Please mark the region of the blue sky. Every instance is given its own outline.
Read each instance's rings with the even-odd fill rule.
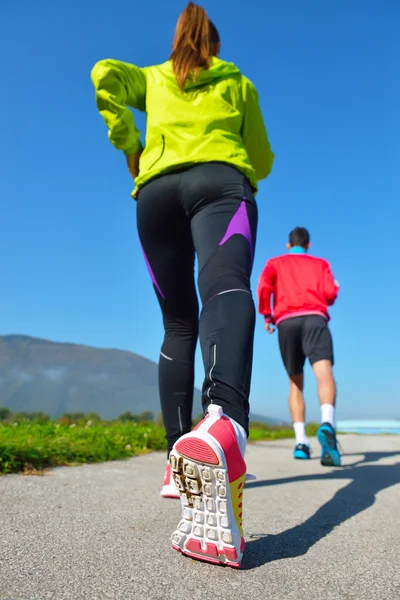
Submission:
[[[399,260],[400,120],[400,81],[398,75],[400,5],[396,0],[335,2],[286,0],[270,0],[202,2],[219,29],[222,40],[221,58],[235,62],[257,86],[276,161],[271,177],[261,185],[258,197],[260,217],[253,286],[267,258],[283,252],[288,232],[297,224],[310,228],[314,253],[328,259],[341,285],[341,295],[332,312],[338,386],[338,417],[400,417],[400,398],[397,370],[400,359],[398,309],[400,294]],[[96,109],[90,75],[91,66],[100,58],[113,57],[143,66],[167,59],[176,20],[185,2],[119,2],[113,5],[103,0],[62,3],[24,0],[0,3],[0,51],[2,56],[0,178],[2,292],[0,296],[1,333],[23,333],[57,340],[128,349],[157,361],[162,336],[160,312],[142,257],[136,231],[135,203],[130,197],[132,184],[122,155],[109,145],[104,124]],[[278,352],[276,336],[266,336],[260,316],[257,326],[252,401],[252,411],[286,418],[287,381]],[[319,417],[313,378],[308,369],[306,395],[309,419]],[[198,354],[196,382],[201,385],[203,370]],[[144,133],[143,116],[136,121]]]

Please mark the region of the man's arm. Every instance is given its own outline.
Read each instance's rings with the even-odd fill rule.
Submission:
[[[329,263],[325,262],[324,266],[323,275],[323,286],[325,298],[328,306],[333,305],[337,297],[339,290],[339,281],[335,280],[330,267]]]
[[[257,292],[258,296],[258,311],[264,316],[266,323],[273,323],[274,320],[271,308],[271,299],[274,293],[275,289],[276,271],[270,261],[268,261],[259,279]]]

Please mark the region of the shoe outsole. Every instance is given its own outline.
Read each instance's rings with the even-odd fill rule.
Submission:
[[[300,460],[308,460],[310,459],[310,455],[305,454],[307,453],[302,452],[298,451],[300,452],[293,452],[295,453],[293,455],[295,459]]]
[[[172,486],[164,486],[160,492],[160,496],[166,499],[173,499],[178,500],[180,499],[180,495],[175,491],[176,487],[172,488]],[[246,478],[245,483],[251,482],[257,480],[257,476],[250,474],[246,474]],[[297,458],[299,457],[294,457]]]
[[[321,458],[321,465],[329,467],[337,467],[341,466],[341,459],[340,454],[336,447],[336,441],[334,435],[327,429],[320,427],[317,432],[317,438],[320,444],[322,449]]]
[[[167,499],[174,499],[179,500],[181,496],[174,491],[171,491],[163,488],[160,493],[161,497]]]
[[[227,468],[223,450],[210,440],[205,441],[204,436],[211,438],[205,434],[194,437],[192,433],[191,437],[180,439],[170,454],[170,463],[175,482],[181,497],[182,511],[182,519],[172,537],[172,548],[189,557],[214,564],[240,568],[244,544],[233,512]]]

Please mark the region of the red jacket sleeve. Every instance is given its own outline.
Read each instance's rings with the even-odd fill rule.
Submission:
[[[270,261],[268,261],[259,279],[257,292],[258,296],[258,310],[265,317],[266,321],[273,322],[273,317],[271,307],[271,298],[274,293],[275,289],[276,272]]]
[[[323,278],[323,285],[325,298],[328,306],[333,305],[337,297],[339,290],[339,283],[335,280],[333,275],[331,271],[329,263],[326,262],[324,265]]]

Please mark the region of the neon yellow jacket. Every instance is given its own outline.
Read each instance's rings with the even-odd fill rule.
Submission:
[[[241,74],[234,64],[213,58],[209,69],[202,69],[196,81],[191,76],[183,93],[178,86],[170,61],[160,65],[142,68],[126,63],[110,59],[102,60],[94,66],[91,75],[96,92],[97,106],[109,129],[109,138],[113,145],[128,155],[139,151],[142,147],[139,130],[135,126],[133,114],[128,106],[147,113],[147,127],[145,147],[140,159],[140,168],[133,195],[154,177],[194,164],[216,161],[232,164],[246,176],[256,191],[258,181],[267,177],[271,170],[274,157],[269,142],[258,100],[257,90],[251,82]]]

